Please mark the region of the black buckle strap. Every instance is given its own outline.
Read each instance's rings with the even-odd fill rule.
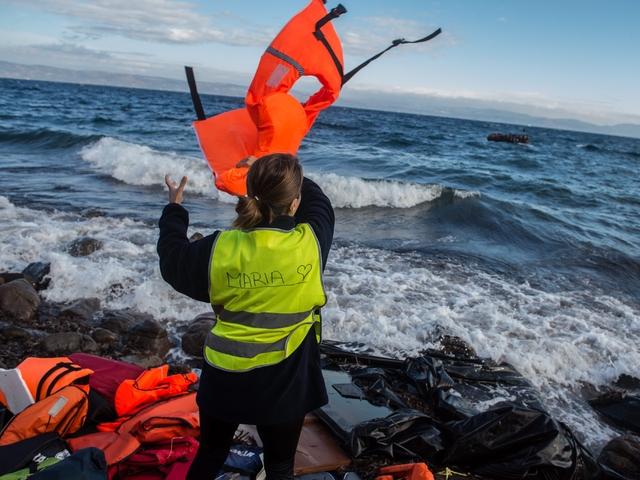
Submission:
[[[321,41],[330,54],[341,77],[343,76],[343,66],[323,33],[320,29],[327,23],[332,20],[347,12],[346,8],[341,3],[338,6],[334,8],[316,23],[316,27],[313,34],[317,40]]]
[[[185,66],[185,69],[189,87],[196,114],[199,121],[205,120],[206,118],[202,104],[198,93],[194,75],[192,67]]]
[[[42,376],[36,388],[36,394],[34,399],[36,402],[50,395],[51,395],[53,389],[59,380],[68,374],[82,370],[84,368],[69,362],[60,362],[55,365]],[[56,377],[51,380],[46,391],[43,392],[44,388],[45,382],[57,372],[61,372]]]
[[[421,39],[413,41],[408,41],[404,39],[398,39],[394,40],[390,46],[384,50],[370,58],[343,76],[342,86],[350,80],[356,73],[389,50],[399,45],[403,44],[420,43],[428,41],[436,37],[441,33],[441,29],[439,27],[435,32]]]

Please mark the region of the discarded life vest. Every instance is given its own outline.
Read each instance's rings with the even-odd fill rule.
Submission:
[[[412,464],[405,464],[388,466],[380,468],[380,475],[374,480],[434,480],[434,476],[425,463],[414,463]]]
[[[137,412],[146,407],[164,399],[186,394],[189,386],[197,382],[198,379],[196,373],[179,374],[168,376],[168,364],[146,370],[134,380],[124,380],[115,392],[114,405],[119,418],[115,422],[102,423],[97,427],[101,431],[114,431],[124,422]]]
[[[245,177],[248,171],[247,167],[235,168],[236,163],[250,155],[259,157],[272,153],[296,153],[302,140],[309,130],[320,111],[330,105],[338,98],[342,82],[343,66],[342,46],[330,20],[347,11],[341,6],[328,13],[322,0],[312,0],[308,6],[291,19],[271,43],[262,57],[245,99],[245,108],[224,113],[205,120],[203,111],[194,127],[203,153],[216,177],[215,184],[218,189],[234,195],[246,195]],[[298,79],[305,75],[316,77],[323,86],[303,104],[288,93]],[[195,81],[190,78],[194,95]]]
[[[68,357],[46,358],[28,357],[16,367],[20,370],[23,379],[27,385],[36,403],[68,385],[77,384],[88,385],[89,381],[89,376],[94,372],[90,369],[74,364]]]
[[[117,389],[124,380],[136,379],[141,374],[145,371],[145,368],[137,365],[85,353],[73,353],[68,355],[69,360],[82,367],[94,372],[90,375],[89,384],[91,389],[99,394],[111,405],[114,405],[114,397]]]
[[[161,399],[171,397],[181,393],[186,392],[189,386],[197,382],[198,376],[194,373],[179,374],[168,376],[168,365],[163,365],[144,371],[140,376],[134,380],[124,380],[117,389],[114,399],[114,404],[118,415],[125,415],[137,410],[142,406],[153,403]]]
[[[68,385],[47,397],[33,404],[14,416],[0,433],[0,446],[7,445],[41,434],[49,432],[57,432],[60,436],[65,437],[77,431],[84,425],[88,411],[88,385]]]
[[[189,393],[164,399],[145,407],[126,419],[114,430],[99,432],[68,439],[67,441],[72,452],[91,446],[99,448],[104,451],[109,466],[115,465],[128,458],[144,444],[156,443],[168,440],[190,436],[199,437],[200,433],[199,410],[195,400],[196,392]]]
[[[357,72],[389,50],[403,44],[425,42],[441,34],[440,28],[429,36],[413,41],[397,39],[386,49],[370,58],[349,72],[345,74],[342,47],[331,21],[347,11],[341,4],[327,12],[323,0],[311,0],[310,4],[290,20],[271,43],[263,55],[245,98],[245,108],[226,112],[207,119],[198,95],[192,67],[185,67],[193,102],[198,120],[193,125],[202,151],[215,177],[215,184],[218,189],[233,195],[246,196],[246,176],[248,168],[235,166],[239,161],[251,155],[258,158],[271,153],[284,153],[295,154],[319,113],[337,100],[341,89]],[[301,76],[315,76],[323,86],[303,103],[288,93]]]

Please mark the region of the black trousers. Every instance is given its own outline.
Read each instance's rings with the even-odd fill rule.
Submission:
[[[198,480],[215,479],[229,453],[234,434],[239,424],[223,422],[212,417],[200,410],[200,422],[201,432],[199,449],[186,477],[186,480]],[[256,426],[264,449],[264,464],[268,480],[293,480],[294,460],[298,442],[304,421],[303,417],[283,424]]]

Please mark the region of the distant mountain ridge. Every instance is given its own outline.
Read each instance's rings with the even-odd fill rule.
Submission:
[[[497,109],[489,102],[404,93],[384,92],[385,104],[381,104],[380,93],[372,89],[349,88],[345,90],[338,101],[340,106],[457,118],[514,125],[539,127],[640,138],[640,125],[632,124],[621,124],[610,126],[601,126],[578,120],[566,118],[551,118],[531,115],[514,111]],[[188,91],[187,81],[159,77],[84,70],[79,71],[38,65],[26,65],[0,61],[0,78],[4,78],[101,85],[171,91]],[[198,81],[198,91],[203,94],[208,94],[241,97],[245,96],[248,87],[235,84]]]

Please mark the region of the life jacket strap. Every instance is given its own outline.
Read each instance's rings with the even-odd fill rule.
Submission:
[[[323,33],[320,29],[327,23],[332,20],[347,12],[346,8],[341,3],[338,6],[334,8],[316,23],[316,27],[313,34],[317,40],[321,41],[329,53],[341,77],[343,76],[343,66]]]
[[[441,29],[439,27],[435,32],[421,39],[413,41],[408,41],[404,39],[397,39],[393,41],[391,45],[384,50],[370,58],[343,76],[342,85],[343,86],[359,71],[370,63],[378,58],[389,50],[399,45],[403,44],[420,43],[428,41],[436,37],[441,33]]]
[[[191,96],[196,114],[198,120],[201,121],[206,119],[206,118],[199,94],[198,93],[195,78],[192,67],[185,66],[185,69],[189,87]]]
[[[70,373],[82,370],[82,367],[75,365],[70,362],[60,362],[54,366],[43,375],[38,384],[36,390],[36,394],[34,400],[38,401],[52,394],[52,390],[63,377]],[[59,374],[51,380],[46,391],[43,391],[46,381],[56,373]]]

